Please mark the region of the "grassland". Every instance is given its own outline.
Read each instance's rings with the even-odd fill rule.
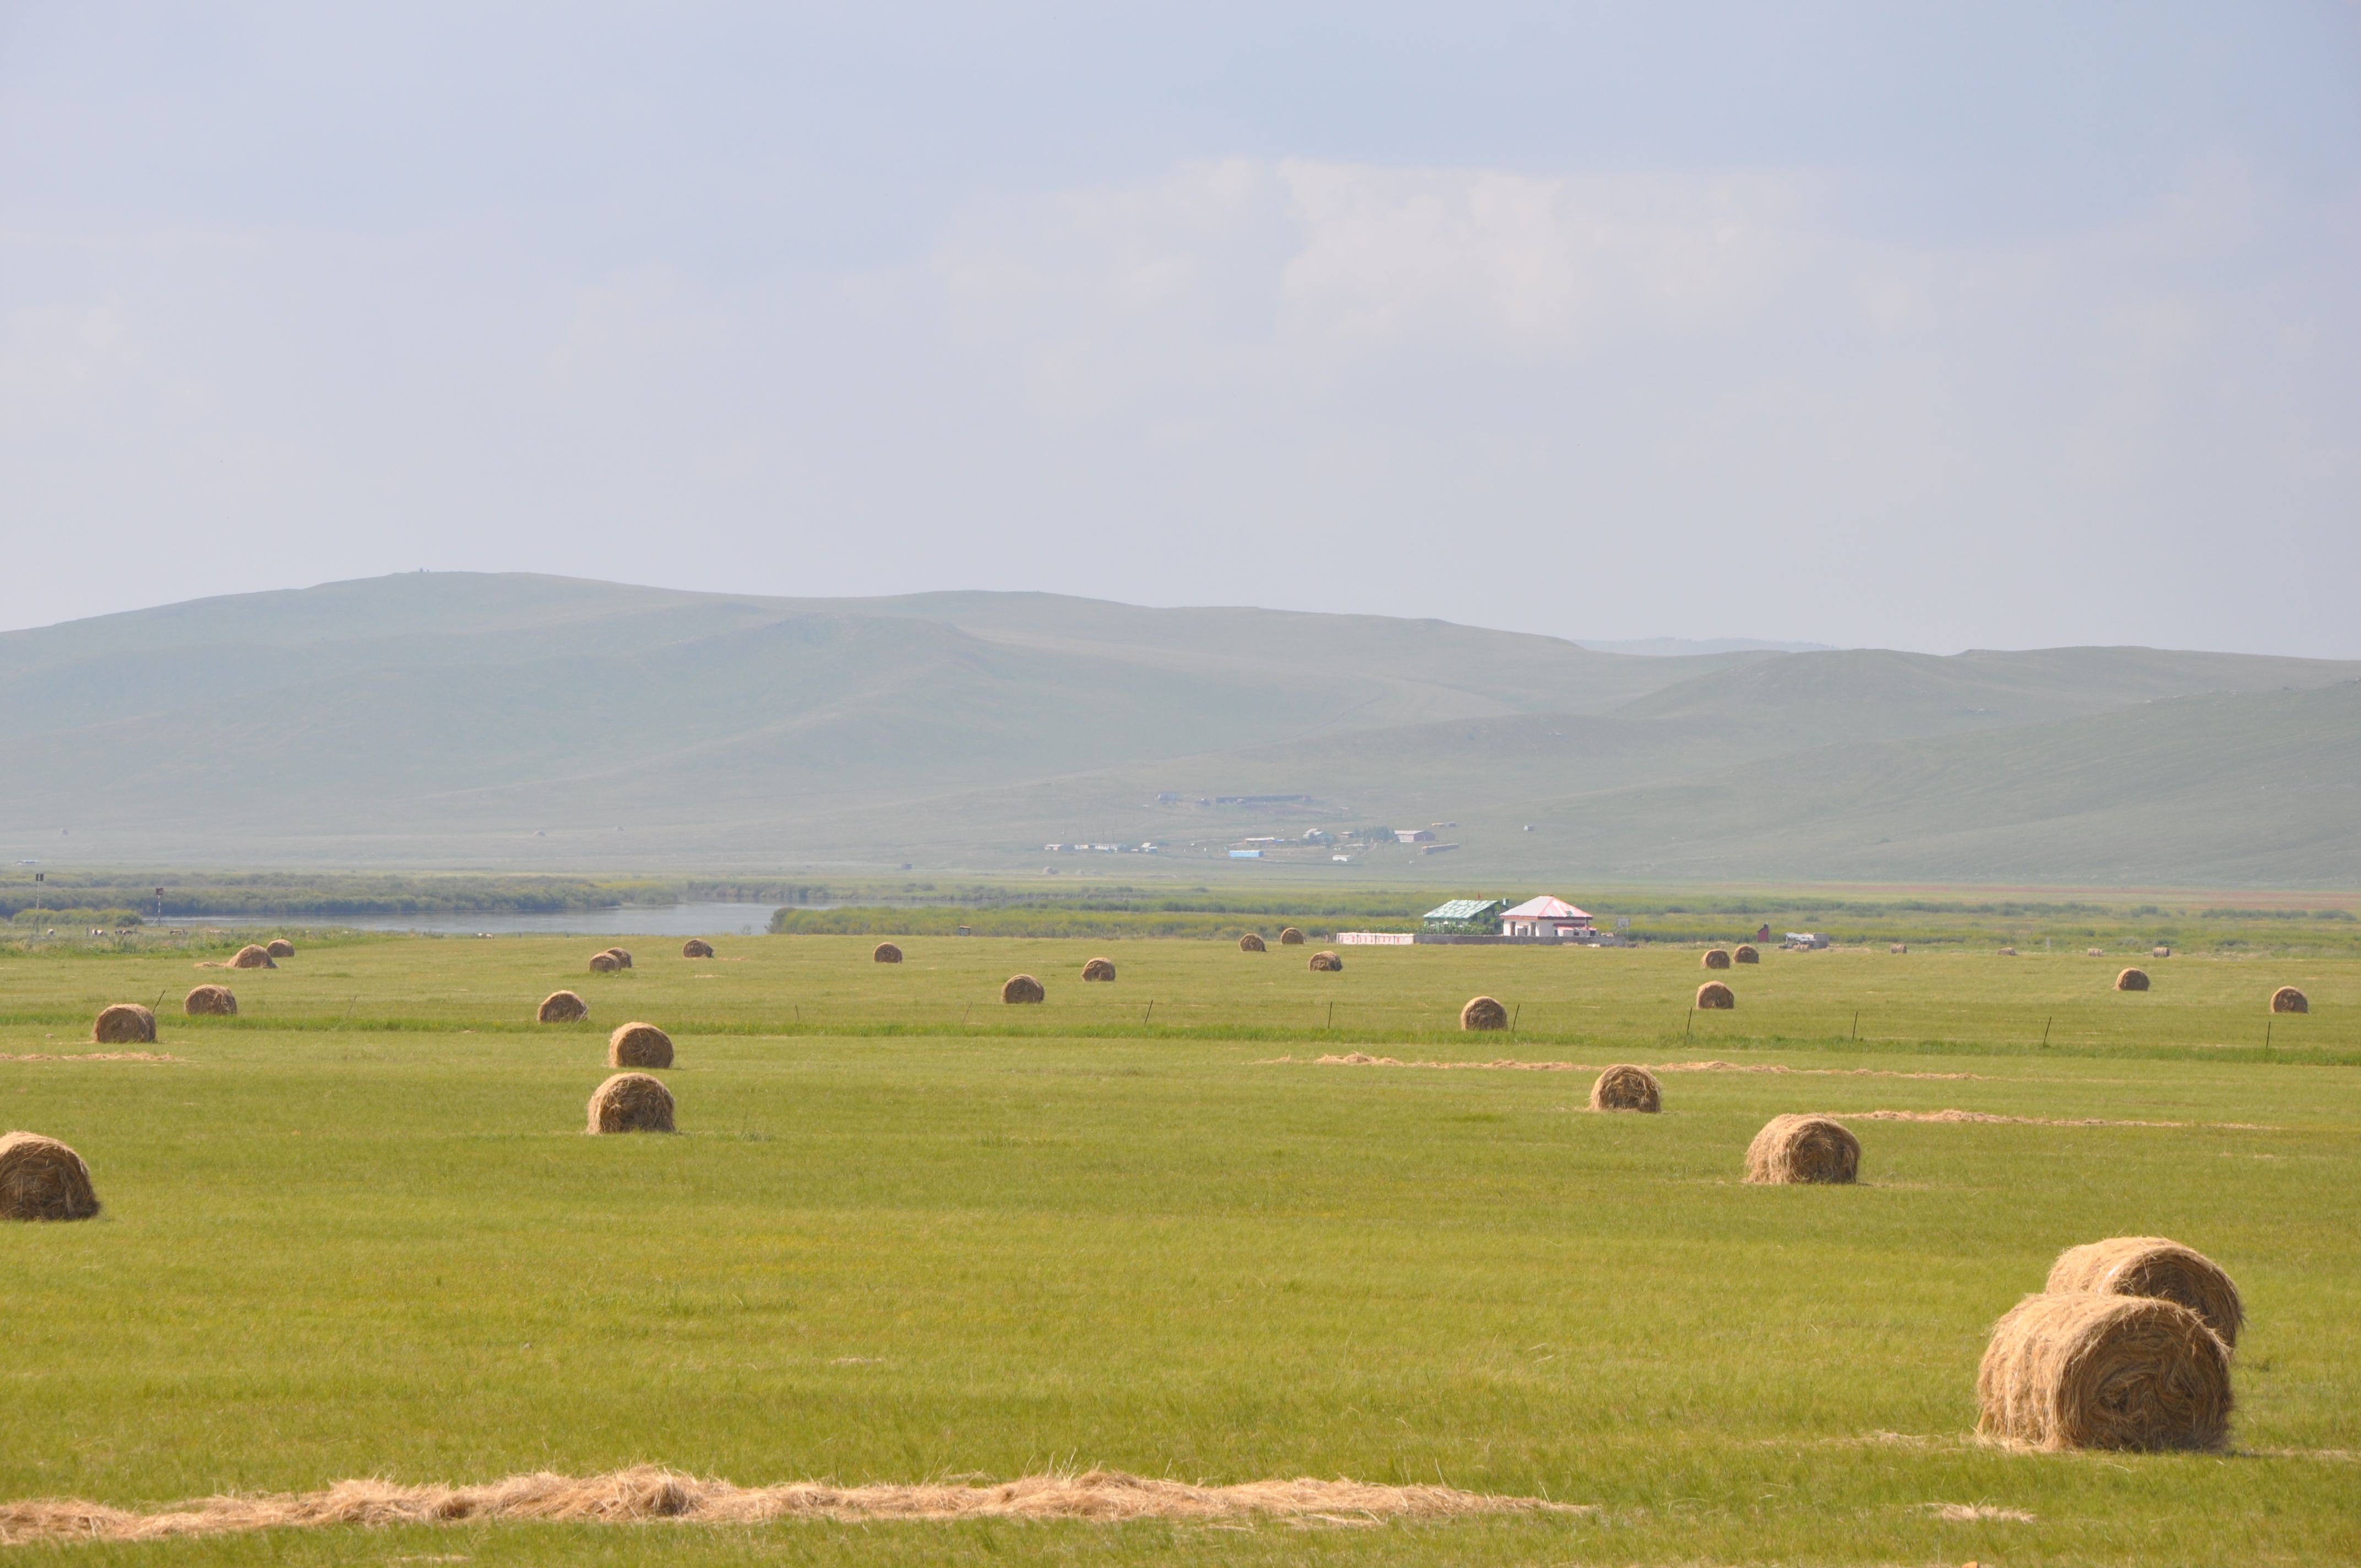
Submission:
[[[1337,976],[1203,942],[1123,942],[1115,985],[1080,984],[1082,943],[918,939],[901,967],[871,964],[863,938],[764,936],[694,962],[641,942],[632,971],[587,974],[585,940],[310,940],[279,971],[194,974],[182,950],[0,954],[0,1122],[63,1136],[90,1159],[108,1211],[92,1224],[0,1228],[12,1329],[0,1362],[0,1497],[74,1496],[126,1506],[377,1475],[413,1482],[657,1463],[751,1483],[819,1475],[856,1483],[1091,1464],[1219,1482],[1301,1474],[1449,1484],[1597,1505],[1596,1514],[1362,1529],[1049,1526],[457,1527],[36,1551],[86,1561],[991,1561],[1819,1563],[2320,1563],[2360,1556],[2361,960],[2340,955],[2174,957],[2143,996],[2106,989],[2122,956],[1772,952],[1729,1016],[1690,1015],[1695,952],[1354,948]],[[2172,1234],[2218,1257],[2247,1292],[2235,1451],[2225,1455],[2023,1456],[1975,1445],[1971,1386],[1985,1328],[2071,1243],[2126,1232]],[[609,1026],[636,1016],[673,1031],[682,1137],[590,1140],[577,1132]],[[1745,1140],[1771,1113],[1850,1113],[1867,1152],[1858,1190],[1754,1190],[1736,1180]],[[1661,1118],[1588,1115],[1584,1073],[1315,1065],[1355,1047],[1409,1059],[1697,1060],[1795,1070],[1670,1073]],[[236,986],[238,1019],[165,1019],[159,1062],[76,1059],[99,1003],[175,999],[200,977]],[[1460,1036],[1456,1006],[1484,990],[1518,1011],[1510,1036]],[[588,1025],[534,1026],[532,1003],[560,984],[590,998]],[[2041,1120],[1958,1124],[1866,1118],[1865,1112],[1953,1109]],[[1049,982],[1044,1007],[1003,1007],[997,983],[1019,969]],[[2270,1020],[2263,998],[2300,984],[2315,1011]]]

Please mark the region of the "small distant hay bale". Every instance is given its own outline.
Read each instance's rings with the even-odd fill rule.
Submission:
[[[1466,1003],[1460,1015],[1460,1025],[1464,1031],[1487,1031],[1507,1029],[1510,1021],[1507,1009],[1496,999],[1488,995],[1477,995]]]
[[[2154,1298],[2081,1293],[2030,1295],[1996,1322],[1977,1375],[1980,1435],[2041,1450],[2215,1450],[2224,1445],[2233,1403],[2229,1349],[2198,1314],[2178,1302]]]
[[[675,1131],[674,1097],[661,1081],[642,1072],[617,1072],[600,1084],[589,1099],[587,1132],[593,1135]]]
[[[271,940],[266,947],[266,954],[271,959],[292,958],[296,950],[291,941],[281,937]]]
[[[1703,968],[1709,970],[1725,970],[1731,967],[1732,960],[1731,954],[1726,949],[1717,948],[1707,950],[1702,956],[1701,963]]]
[[[2115,980],[2114,988],[2120,992],[2147,992],[2150,988],[2150,980],[2146,971],[2136,967],[2122,970]]]
[[[2017,957],[2017,951],[2013,946],[2004,946],[1998,949],[1998,956]]]
[[[1700,1010],[1733,1010],[1735,1005],[1734,993],[1727,984],[1719,981],[1708,981],[1701,985],[1696,993],[1695,1007]]]
[[[184,1014],[190,1016],[210,1015],[229,1016],[237,1014],[237,1003],[235,995],[227,987],[216,984],[202,984],[193,988],[184,998]]]
[[[62,1142],[31,1132],[11,1131],[0,1135],[0,1219],[30,1222],[76,1221],[93,1218],[100,1210],[87,1166],[77,1153]]]
[[[2151,957],[2156,958],[2168,958],[2171,956],[2171,949],[2169,946],[2160,945],[2152,948]]]
[[[544,1023],[562,1023],[578,1021],[587,1017],[589,1010],[582,997],[569,990],[561,990],[552,993],[540,1003],[537,1013],[537,1021]]]
[[[692,938],[684,943],[681,955],[686,959],[709,959],[715,957],[715,950],[711,943],[702,938]]]
[[[1330,972],[1340,971],[1343,967],[1341,957],[1334,951],[1323,950],[1312,955],[1308,962],[1309,970],[1319,972]]]
[[[630,1022],[620,1026],[609,1036],[609,1066],[620,1069],[668,1069],[673,1066],[675,1056],[673,1044],[665,1031],[652,1024],[642,1022]]]
[[[1650,1113],[1661,1113],[1662,1096],[1660,1080],[1646,1069],[1634,1065],[1620,1064],[1607,1068],[1593,1083],[1588,1106],[1594,1112],[1625,1111]]]
[[[1046,1000],[1046,991],[1040,982],[1029,974],[1020,973],[1011,977],[1003,987],[1002,999],[1005,1003],[1040,1003]]]
[[[1739,964],[1760,964],[1760,950],[1751,944],[1741,944],[1732,950],[1731,957],[1733,962]]]
[[[2274,1014],[2309,1014],[2308,999],[2304,992],[2293,986],[2282,986],[2274,992],[2270,1000],[2270,1011]]]
[[[617,959],[620,967],[623,969],[633,968],[632,957],[629,951],[619,947],[608,948],[607,952]]]
[[[591,956],[588,961],[588,967],[591,971],[604,973],[615,972],[623,968],[620,961],[612,952],[601,951]]]
[[[93,1042],[104,1045],[140,1044],[152,1043],[157,1039],[157,1024],[152,1011],[144,1004],[125,1003],[109,1005],[97,1014],[93,1030]]]
[[[276,964],[266,947],[256,944],[247,944],[239,949],[228,962],[228,967],[240,970],[276,969]]]
[[[2241,1295],[2226,1272],[2201,1253],[2164,1237],[2115,1237],[2067,1249],[2055,1263],[2044,1288],[2052,1295],[2079,1293],[2153,1298],[2172,1301],[2195,1312],[2227,1346],[2235,1349],[2245,1318]]]
[[[1889,952],[1895,955],[1906,954],[1908,950],[1907,944],[1904,943],[1890,944]]]
[[[1303,945],[1306,940],[1301,929],[1290,926],[1283,928],[1279,938],[1280,945]]]
[[[904,953],[896,944],[888,941],[877,944],[873,952],[873,962],[896,965],[904,960]]]
[[[1751,1184],[1848,1184],[1856,1181],[1861,1148],[1854,1135],[1839,1122],[1825,1116],[1785,1114],[1773,1118],[1752,1139],[1746,1155],[1746,1181]]]
[[[1111,959],[1103,956],[1092,958],[1083,967],[1081,977],[1086,981],[1114,981],[1116,978],[1116,969]]]
[[[2095,958],[2102,958],[2105,957],[2103,948],[2093,947],[2086,949],[2086,956]]]
[[[1241,936],[1238,942],[1238,946],[1241,951],[1260,953],[1268,950],[1264,938],[1257,933],[1248,933]]]

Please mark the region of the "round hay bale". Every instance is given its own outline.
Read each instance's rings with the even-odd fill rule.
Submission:
[[[610,952],[602,951],[592,955],[588,961],[588,969],[593,972],[609,973],[619,971],[622,966],[620,959]]]
[[[2114,981],[2114,989],[2120,992],[2147,992],[2150,988],[2149,977],[2142,969],[2135,968],[2126,968],[2120,971]]]
[[[2105,957],[2103,948],[2093,947],[2086,949],[2086,956],[2093,958],[2102,958]]]
[[[1465,1005],[1460,1015],[1460,1025],[1464,1031],[1506,1030],[1510,1022],[1508,1011],[1498,1000],[1488,995],[1479,995],[1469,1000]]]
[[[537,1021],[544,1023],[562,1023],[578,1021],[588,1016],[588,1009],[584,1000],[577,993],[569,990],[561,990],[552,993],[540,1003],[537,1013]]]
[[[157,1039],[157,1025],[153,1012],[144,1004],[125,1003],[109,1005],[97,1014],[93,1030],[93,1042],[104,1045],[142,1044],[152,1043]]]
[[[1850,1131],[1832,1119],[1822,1116],[1786,1114],[1774,1117],[1756,1135],[1747,1150],[1745,1180],[1752,1184],[1847,1184],[1856,1181],[1861,1153],[1859,1142]]]
[[[668,1069],[673,1066],[675,1055],[673,1044],[665,1031],[650,1023],[631,1022],[619,1026],[610,1036],[608,1057],[609,1067],[623,1069]]]
[[[84,1220],[94,1216],[100,1210],[87,1166],[74,1150],[61,1142],[32,1132],[12,1131],[0,1135],[0,1219],[32,1222]]]
[[[617,1072],[599,1084],[588,1102],[588,1133],[594,1135],[675,1131],[674,1097],[661,1081],[642,1072]]]
[[[1116,970],[1111,959],[1103,956],[1092,958],[1083,967],[1081,977],[1086,981],[1114,981],[1116,978]]]
[[[620,967],[623,969],[630,969],[633,967],[631,954],[626,949],[617,947],[607,949],[608,953],[616,959]]]
[[[2243,1304],[2236,1287],[2226,1272],[2201,1253],[2166,1238],[2137,1236],[2112,1238],[2067,1249],[2055,1263],[2044,1288],[2050,1294],[2081,1293],[2153,1298],[2173,1301],[2195,1312],[2226,1345],[2235,1349],[2244,1321]]]
[[[275,962],[265,947],[256,944],[247,944],[228,962],[228,967],[240,970],[276,969]]]
[[[1265,940],[1258,933],[1248,933],[1241,936],[1238,942],[1240,951],[1259,953],[1267,951]]]
[[[1978,1372],[1979,1434],[2038,1449],[2208,1450],[2223,1447],[2233,1405],[2229,1349],[2195,1312],[2177,1302],[2153,1298],[2072,1293],[2029,1296],[1996,1322]]]
[[[1305,941],[1304,934],[1297,927],[1290,926],[1283,928],[1279,938],[1280,945],[1303,945]]]
[[[283,938],[271,939],[266,946],[266,953],[272,959],[294,957],[296,949],[291,941]]]
[[[184,1014],[190,1016],[211,1015],[230,1016],[237,1014],[237,1003],[235,995],[227,987],[216,984],[201,984],[192,989],[184,999]]]
[[[2159,945],[2152,948],[2151,956],[2155,958],[2168,958],[2171,956],[2171,948],[2168,946]]]
[[[1906,954],[1908,950],[1907,943],[1896,943],[1890,945],[1889,953],[1896,955]]]
[[[2274,1014],[2309,1014],[2308,999],[2304,992],[2292,986],[2282,986],[2274,992],[2270,1000],[2270,1011]]]
[[[1343,966],[1341,957],[1333,951],[1323,950],[1312,955],[1308,962],[1309,970],[1319,972],[1330,972],[1340,971]]]
[[[1702,956],[1702,968],[1710,970],[1725,970],[1730,968],[1732,960],[1730,953],[1725,949],[1716,948],[1708,950]]]
[[[1733,1010],[1735,1003],[1734,993],[1729,986],[1719,981],[1708,981],[1698,987],[1694,1004],[1698,1010]]]
[[[1662,1097],[1660,1081],[1642,1067],[1625,1064],[1609,1067],[1595,1081],[1589,1096],[1589,1108],[1596,1112],[1625,1111],[1652,1113],[1661,1112]]]
[[[1731,955],[1732,962],[1739,964],[1760,964],[1760,950],[1751,944],[1741,944],[1734,948]]]
[[[873,951],[873,962],[897,965],[904,960],[903,951],[897,945],[889,941],[879,943]]]
[[[1039,981],[1028,974],[1020,973],[1011,977],[1003,986],[1002,998],[1005,1003],[1039,1003],[1045,1001],[1046,991]]]
[[[684,943],[681,955],[686,959],[709,959],[715,957],[715,950],[711,943],[704,939],[692,938]]]

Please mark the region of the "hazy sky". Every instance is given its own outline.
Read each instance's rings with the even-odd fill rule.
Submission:
[[[1749,635],[1932,650],[2114,641],[2361,657],[2361,5],[1152,5],[0,4],[0,627],[413,567],[523,569],[701,588],[813,595],[1031,587],[1159,604],[1236,603],[1417,615],[1591,638]]]

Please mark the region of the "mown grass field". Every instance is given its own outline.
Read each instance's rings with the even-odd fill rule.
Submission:
[[[61,1136],[90,1160],[107,1212],[90,1224],[0,1227],[10,1330],[0,1355],[0,1497],[73,1496],[126,1506],[376,1475],[414,1483],[657,1463],[735,1480],[904,1481],[1092,1465],[1217,1482],[1301,1474],[1431,1482],[1597,1506],[1596,1514],[1356,1528],[1050,1525],[460,1526],[20,1551],[93,1561],[1106,1561],[1547,1563],[2323,1563],[2361,1555],[2361,961],[2337,958],[2153,959],[2145,996],[2107,989],[2125,958],[1776,952],[1732,975],[1738,1012],[1691,1016],[1695,952],[1348,948],[1341,975],[1209,943],[910,939],[905,965],[872,965],[866,938],[735,938],[710,962],[639,940],[632,971],[584,973],[589,940],[376,938],[312,945],[275,972],[192,973],[186,955],[66,952],[0,959],[0,1054],[80,1055],[100,1003],[165,999],[160,1061],[0,1060],[0,1123]],[[2239,1351],[2235,1450],[2217,1455],[2022,1456],[1973,1443],[1972,1377],[1987,1328],[2073,1242],[2152,1232],[2200,1246],[2239,1278],[2253,1321]],[[609,1027],[633,1017],[672,1031],[682,1136],[588,1139],[578,1131]],[[1587,1073],[1312,1065],[1356,1047],[1411,1059],[1710,1060],[1799,1071],[1668,1073],[1662,1117],[1589,1115]],[[1738,1181],[1745,1141],[1770,1114],[1849,1113],[1866,1149],[1860,1188],[1751,1190]],[[1940,1109],[2178,1126],[1911,1123],[1863,1113]],[[1518,1011],[1510,1035],[1461,1036],[1456,1008],[1481,990]],[[176,1000],[201,979],[235,987],[240,1018],[182,1019]],[[533,1025],[533,1003],[562,984],[591,1001],[585,1025]],[[1025,969],[1049,986],[1041,1008],[1004,1007],[997,985]],[[2268,1018],[2264,999],[2282,982],[2311,994],[2310,1016]],[[1085,988],[1081,961],[1103,949],[1121,978]],[[1947,1503],[2031,1516],[1947,1520]]]

